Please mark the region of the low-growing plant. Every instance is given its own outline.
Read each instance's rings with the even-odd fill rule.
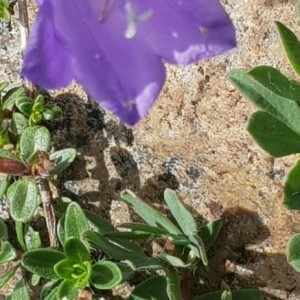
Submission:
[[[9,0],[0,0],[0,22],[3,21],[1,22],[6,22],[6,23],[10,22],[11,16],[9,8]]]
[[[231,71],[228,77],[232,84],[250,101],[256,105],[259,110],[251,116],[247,129],[256,142],[268,153],[275,158],[287,156],[293,154],[300,153],[300,84],[297,82],[288,78],[275,68],[268,66],[259,66],[249,70],[243,69]],[[280,22],[276,22],[275,24],[279,38],[289,62],[298,77],[300,76],[300,42],[294,33],[288,28]],[[298,162],[291,170],[288,175],[284,188],[284,198],[283,203],[288,209],[295,210],[300,210],[300,163]],[[300,272],[300,234],[296,234],[290,240],[287,246],[287,259],[294,269]]]

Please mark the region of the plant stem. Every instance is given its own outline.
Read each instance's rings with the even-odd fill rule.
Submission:
[[[23,251],[26,251],[27,249],[26,244],[25,246],[24,236],[23,227],[23,223],[21,222],[16,221],[15,223],[15,227],[17,238],[18,241]]]
[[[38,185],[41,198],[43,206],[46,222],[48,232],[49,236],[50,247],[57,247],[58,245],[56,233],[56,220],[54,210],[52,204],[52,195],[49,184],[49,181],[45,179],[41,178],[38,182]]]
[[[27,41],[29,34],[29,22],[27,6],[27,0],[18,0],[19,17],[20,25],[21,43],[21,47],[20,45],[21,51],[24,51],[25,47],[26,47]]]

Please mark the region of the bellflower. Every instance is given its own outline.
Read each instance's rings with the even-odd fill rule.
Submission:
[[[37,0],[39,9],[26,50],[21,75],[41,87],[47,89],[56,89],[68,85],[73,78],[96,100],[105,107],[117,115],[125,123],[132,125],[145,115],[159,94],[165,80],[165,73],[164,62],[180,65],[185,65],[223,53],[235,46],[235,36],[232,24],[226,13],[218,0]]]

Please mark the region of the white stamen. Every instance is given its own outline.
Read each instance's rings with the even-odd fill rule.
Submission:
[[[137,23],[142,23],[147,21],[152,17],[153,11],[151,10],[149,10],[142,14],[138,15],[137,14],[134,9],[131,3],[127,2],[125,5],[125,10],[127,22],[127,27],[125,33],[125,37],[129,39],[133,38],[136,34],[137,30]]]

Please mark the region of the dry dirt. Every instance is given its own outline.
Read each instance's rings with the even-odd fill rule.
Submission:
[[[74,85],[57,97],[57,102],[65,108],[65,114],[63,120],[53,125],[55,147],[76,147],[80,153],[74,164],[64,177],[66,181],[60,187],[62,192],[81,202],[83,206],[92,208],[117,223],[129,220],[130,212],[118,199],[118,193],[125,188],[131,188],[144,199],[163,209],[162,194],[165,187],[174,188],[201,223],[222,217],[224,221],[224,228],[218,241],[210,254],[210,266],[207,272],[200,273],[209,287],[217,289],[222,278],[232,287],[253,287],[263,289],[266,293],[266,299],[300,300],[300,276],[286,263],[285,248],[290,235],[300,231],[299,213],[289,211],[282,206],[282,189],[287,172],[297,160],[296,156],[273,160],[254,143],[245,130],[248,118],[255,109],[236,91],[226,79],[226,74],[231,69],[265,64],[280,68],[288,76],[294,76],[281,50],[273,24],[273,20],[279,20],[291,28],[300,36],[300,31],[295,12],[295,1],[257,0],[223,0],[224,4],[236,27],[238,42],[238,47],[226,55],[185,68],[168,67],[168,79],[160,97],[146,118],[132,129],[127,128],[87,99],[83,91]],[[18,49],[18,27],[14,21],[12,31],[0,30],[0,78],[14,83],[18,76],[20,53]],[[195,274],[195,281],[200,282],[200,274]]]

